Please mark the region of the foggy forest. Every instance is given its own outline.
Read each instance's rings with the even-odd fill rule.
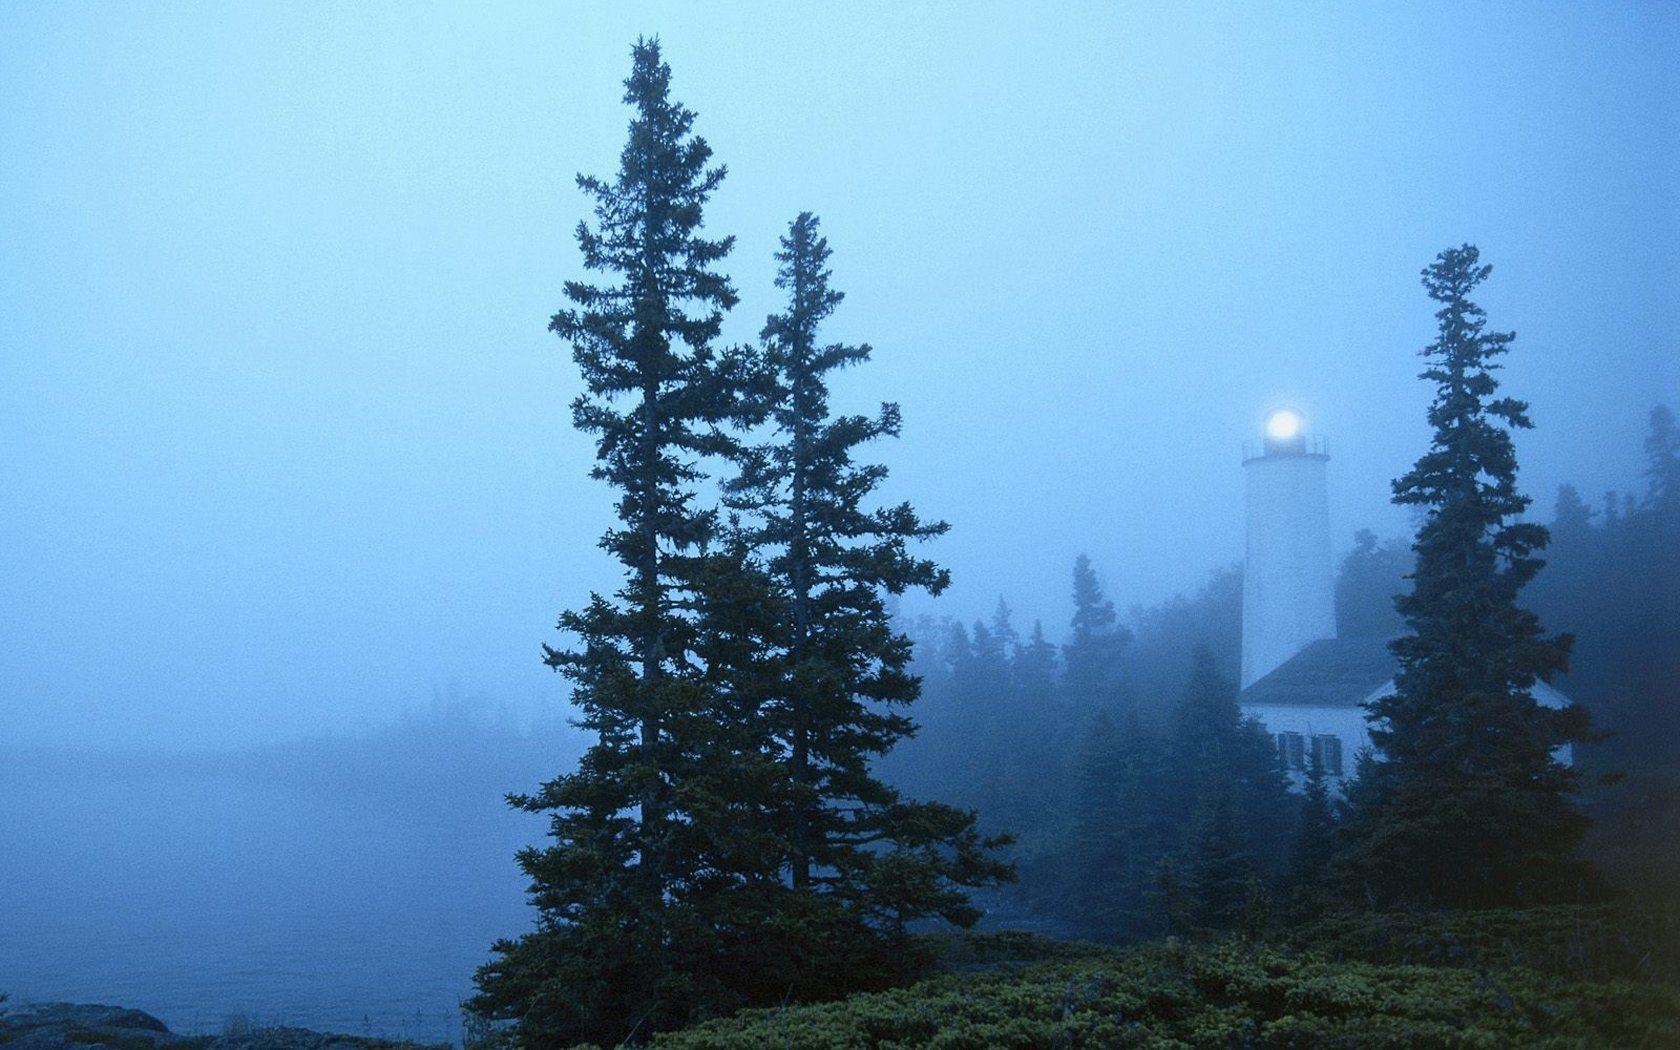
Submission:
[[[1660,1047],[1680,1045],[1680,72],[1680,7],[1633,0],[1605,4],[347,5],[0,5],[0,834],[0,1045],[12,1050],[550,1050],[591,1047]]]

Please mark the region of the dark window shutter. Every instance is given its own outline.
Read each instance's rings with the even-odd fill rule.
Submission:
[[[1333,734],[1321,734],[1313,736],[1312,745],[1312,755],[1322,766],[1326,774],[1332,776],[1341,776],[1343,769],[1343,751],[1341,739]]]

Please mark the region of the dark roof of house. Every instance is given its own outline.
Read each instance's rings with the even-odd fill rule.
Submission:
[[[1353,638],[1349,639],[1328,639],[1315,641],[1241,692],[1240,701],[1245,705],[1281,704],[1325,706],[1353,706],[1362,702],[1376,689],[1392,679],[1398,670],[1398,663],[1387,647],[1387,638]]]

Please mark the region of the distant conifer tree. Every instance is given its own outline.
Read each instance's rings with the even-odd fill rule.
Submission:
[[[1401,664],[1394,692],[1369,705],[1377,753],[1367,773],[1366,805],[1376,807],[1355,822],[1354,868],[1377,899],[1477,905],[1536,900],[1576,892],[1585,871],[1575,854],[1587,821],[1569,803],[1577,778],[1553,756],[1556,747],[1585,739],[1585,714],[1581,709],[1549,710],[1535,703],[1531,689],[1564,669],[1571,640],[1546,636],[1536,616],[1517,604],[1518,591],[1540,570],[1547,529],[1520,519],[1530,502],[1516,488],[1517,463],[1510,430],[1531,427],[1524,402],[1497,395],[1496,359],[1509,350],[1514,333],[1487,331],[1485,312],[1469,298],[1490,272],[1472,245],[1443,251],[1422,274],[1427,293],[1439,304],[1437,337],[1424,352],[1429,364],[1421,376],[1437,386],[1428,416],[1435,432],[1431,448],[1395,486],[1395,502],[1427,510],[1414,545],[1417,556],[1411,591],[1397,601],[1410,633],[1391,645]]]
[[[1065,647],[1065,688],[1071,705],[1082,714],[1125,702],[1123,682],[1123,660],[1131,635],[1119,621],[1113,604],[1105,597],[1088,555],[1077,556],[1073,572],[1074,613],[1071,622],[1071,639]]]
[[[1370,530],[1362,529],[1355,533],[1354,548],[1342,562],[1335,586],[1335,603],[1338,637],[1391,639],[1404,631],[1404,623],[1394,608],[1395,597],[1403,590],[1412,560],[1411,551],[1402,544],[1381,544]]]
[[[1131,777],[1125,740],[1110,711],[1100,710],[1092,720],[1079,747],[1074,770],[1074,796],[1071,846],[1062,862],[1071,891],[1069,902],[1083,928],[1100,939],[1116,939],[1123,926],[1129,857],[1126,822]]]
[[[1135,711],[1117,717],[1103,708],[1092,719],[1077,752],[1074,770],[1073,817],[1066,849],[1058,860],[1069,888],[1062,894],[1062,905],[1086,936],[1104,940],[1118,940],[1152,932],[1148,883],[1162,860],[1169,818],[1160,808],[1158,791],[1161,775],[1159,741],[1144,729]]]
[[[1234,683],[1218,673],[1212,651],[1203,644],[1194,648],[1192,671],[1175,714],[1172,735],[1168,745],[1170,773],[1166,787],[1170,806],[1185,814],[1194,810],[1216,785],[1235,788],[1234,798],[1243,826],[1256,835],[1275,834],[1277,823],[1288,810],[1288,790],[1271,735],[1256,721],[1242,715]]]
[[[1005,733],[1013,769],[1012,780],[1017,786],[1015,810],[1004,819],[1003,826],[1022,832],[1059,832],[1058,815],[1066,811],[1068,758],[1074,739],[1060,691],[1059,648],[1045,638],[1041,622],[1035,621],[1026,642],[1017,646],[1011,664],[1013,692],[1008,727]]]
[[[1652,409],[1649,418],[1649,431],[1644,445],[1647,456],[1646,478],[1648,486],[1645,501],[1649,508],[1671,512],[1680,510],[1680,430],[1673,413],[1666,405],[1659,404]]]
[[[1291,903],[1298,916],[1310,915],[1320,910],[1327,896],[1332,866],[1338,844],[1338,827],[1330,793],[1328,777],[1321,757],[1316,752],[1309,757],[1295,838],[1290,854],[1287,881]]]
[[[1551,532],[1554,539],[1561,534],[1566,533],[1584,536],[1592,527],[1592,519],[1593,513],[1589,505],[1583,500],[1575,486],[1568,484],[1564,484],[1559,487],[1555,501],[1554,516]]]
[[[1030,715],[1042,720],[1051,717],[1059,668],[1058,648],[1046,639],[1041,622],[1035,620],[1026,642],[1018,647],[1013,663],[1017,688]]]
[[[1256,866],[1244,835],[1239,831],[1237,809],[1230,784],[1209,784],[1192,817],[1191,832],[1177,869],[1181,874],[1186,918],[1190,932],[1231,930],[1237,925],[1252,894],[1251,887],[1256,880]]]

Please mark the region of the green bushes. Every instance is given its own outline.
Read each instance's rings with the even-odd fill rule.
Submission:
[[[862,995],[827,1004],[749,1012],[658,1037],[655,1046],[699,1050],[763,1046],[841,1050],[917,1046],[962,1050],[1000,1047],[1343,1046],[1669,1046],[1680,1042],[1680,995],[1659,986],[1618,980],[1591,984],[1526,969],[1489,970],[1345,961],[1233,943],[1198,948],[1168,942],[1131,950],[1089,952],[1085,957],[937,976],[907,988]]]
[[[926,936],[916,938],[931,968],[946,972],[962,972],[1008,966],[1019,968],[1023,964],[1108,957],[1112,950],[1090,942],[1057,939],[1039,934],[1015,930],[966,932]]]
[[[1634,905],[1622,904],[1447,912],[1413,911],[1333,914],[1285,933],[1287,946],[1337,959],[1477,968],[1521,968],[1582,981],[1626,979],[1680,986],[1680,905]]]

